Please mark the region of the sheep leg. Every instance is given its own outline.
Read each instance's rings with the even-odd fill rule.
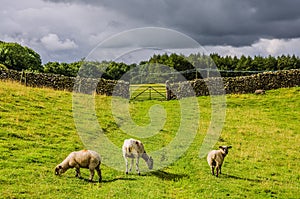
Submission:
[[[215,170],[214,166],[211,166],[211,172],[213,176],[214,174],[214,168]]]
[[[80,169],[80,167],[76,167],[75,170],[76,168],[76,173],[75,177],[81,178]]]
[[[134,163],[134,159],[132,157],[131,162],[131,163],[129,171],[132,171],[132,167]]]
[[[221,174],[221,164],[219,167],[219,174]]]
[[[139,166],[139,157],[137,157],[136,162],[136,170],[138,173],[138,175],[140,175]]]
[[[216,161],[212,159],[211,160],[210,158],[209,163],[211,170],[212,175],[215,175],[214,172],[216,165]]]
[[[218,165],[216,168],[216,177],[218,177],[220,168],[219,167]]]
[[[90,171],[90,176],[89,181],[92,182],[94,175],[94,169],[89,169]]]
[[[125,173],[128,174],[128,159],[124,156],[126,155],[123,156],[125,161],[126,169]]]
[[[100,166],[97,166],[96,169],[97,173],[99,177],[99,182],[102,182],[102,176]]]

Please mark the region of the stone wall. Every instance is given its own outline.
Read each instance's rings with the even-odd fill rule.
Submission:
[[[110,96],[113,95],[120,96],[125,98],[129,98],[129,82],[100,79],[69,77],[60,75],[40,73],[22,72],[11,70],[0,69],[0,80],[5,81],[5,80],[16,81],[27,86],[34,87],[43,87],[52,88],[56,90],[64,90],[72,92],[72,91],[84,93],[88,94],[92,94],[96,92],[98,94]]]
[[[287,70],[272,72],[267,72],[248,76],[219,78],[215,78],[199,79],[187,82],[182,82],[176,83],[166,82],[167,96],[167,100],[174,99],[179,99],[184,97],[195,96],[216,95],[225,94],[231,94],[254,93],[256,89],[261,89],[268,90],[282,88],[300,86],[300,72],[299,68],[294,70]],[[194,92],[189,89],[189,85],[192,89]]]
[[[252,93],[258,89],[270,90],[273,89],[300,86],[300,72],[299,68],[294,70],[288,70],[262,73],[249,76],[218,78],[208,78],[176,83],[166,81],[166,91],[167,89],[166,97],[168,100],[173,99],[180,99],[184,97],[195,96],[216,95],[237,93],[235,94]],[[10,70],[0,69],[0,80],[7,80],[16,81],[27,86],[36,87],[46,87],[58,90],[62,90],[79,92],[89,94],[97,93],[98,94],[110,96],[112,95],[119,96],[126,98],[130,98],[129,87],[129,82],[100,79],[67,77],[60,75],[39,73],[21,72]]]

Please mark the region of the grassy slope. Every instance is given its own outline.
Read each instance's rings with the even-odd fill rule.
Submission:
[[[299,124],[300,116],[300,88],[282,89],[267,92],[266,96],[246,95],[227,95],[227,108],[226,123],[221,136],[217,145],[231,144],[233,147],[225,161],[223,168],[223,174],[218,178],[211,176],[205,159],[198,158],[199,150],[210,120],[210,97],[198,97],[201,110],[201,122],[198,133],[193,143],[183,157],[163,170],[146,173],[138,177],[134,172],[126,176],[124,172],[116,171],[104,165],[102,167],[104,183],[89,183],[83,179],[78,179],[74,177],[75,172],[70,170],[60,177],[54,175],[54,168],[56,164],[63,160],[69,152],[84,148],[78,135],[74,123],[72,109],[72,97],[70,93],[46,89],[28,88],[15,83],[5,82],[0,82],[0,197],[9,198],[123,198],[176,198],[221,198],[228,196],[235,198],[247,197],[254,198],[263,198],[272,196],[280,198],[297,198],[300,191],[300,176],[299,172],[300,160],[299,154],[300,128]],[[179,111],[174,111],[179,106],[177,101],[137,101],[130,104],[131,112],[135,121],[140,124],[145,124],[149,122],[148,111],[153,104],[159,104],[165,107],[168,114],[167,121],[161,133],[144,141],[148,151],[155,150],[168,143],[172,138],[172,132],[176,132],[180,115]],[[122,140],[128,136],[122,132],[114,122],[110,110],[110,97],[97,96],[97,115],[102,126],[112,141],[118,146],[122,146]],[[88,170],[82,170],[83,177],[87,179],[89,174]]]

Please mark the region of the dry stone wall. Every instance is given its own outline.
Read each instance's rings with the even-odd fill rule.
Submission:
[[[166,83],[167,97],[168,100],[173,99],[179,99],[184,97],[195,96],[215,95],[226,94],[233,94],[253,93],[259,89],[268,90],[282,88],[300,86],[300,72],[299,68],[294,70],[287,70],[272,72],[268,72],[247,76],[219,78],[215,78],[199,79],[187,82],[172,83],[167,81]],[[194,92],[191,92],[187,87],[191,86]]]
[[[124,81],[117,81],[101,79],[67,77],[67,76],[51,74],[39,73],[24,72],[20,72],[12,70],[8,70],[2,69],[4,70],[0,70],[0,80],[5,81],[5,80],[16,81],[27,86],[34,87],[45,87],[52,88],[56,90],[64,90],[72,92],[72,91],[79,92],[87,94],[92,94],[95,92],[98,94],[110,96],[113,95],[122,97],[129,98],[129,83]]]
[[[249,76],[218,78],[197,79],[197,80],[175,83],[167,81],[166,84],[166,97],[168,100],[173,99],[180,99],[185,97],[194,96],[216,95],[225,94],[230,94],[234,93],[238,94],[247,93],[253,93],[259,89],[268,90],[289,87],[300,86],[300,69],[295,69],[293,70],[288,70],[262,73]],[[31,87],[48,87],[53,89],[79,92],[88,94],[92,94],[95,92],[98,94],[110,96],[112,95],[126,98],[130,98],[129,87],[129,82],[100,79],[67,77],[60,75],[39,73],[21,72],[12,70],[0,69],[0,80],[7,80],[16,81]]]

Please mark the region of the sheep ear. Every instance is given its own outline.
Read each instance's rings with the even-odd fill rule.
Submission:
[[[231,146],[226,147],[229,149],[233,147]]]
[[[223,146],[219,146],[220,149],[223,149]]]

